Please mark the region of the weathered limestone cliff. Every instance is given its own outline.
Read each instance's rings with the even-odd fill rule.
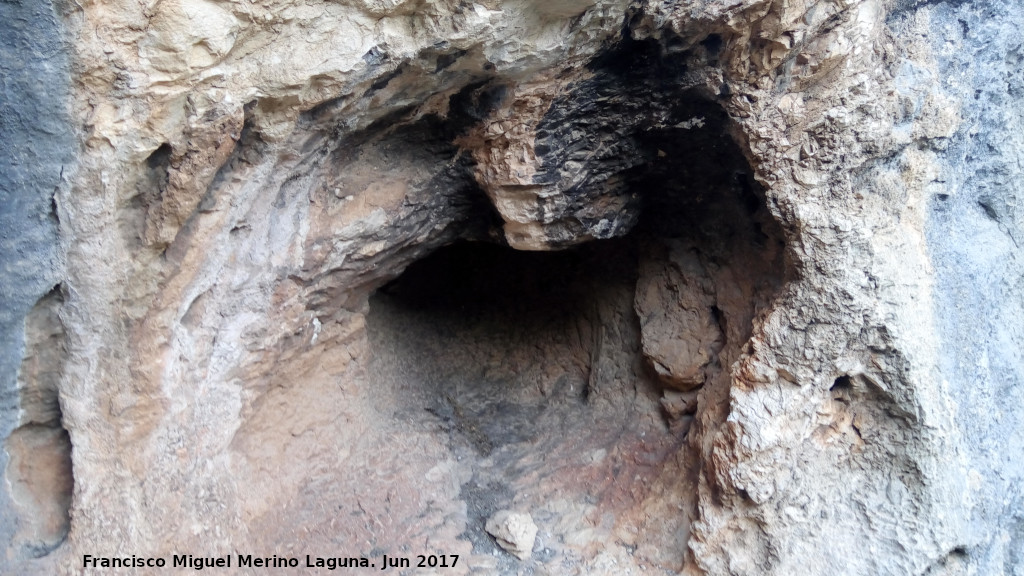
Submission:
[[[237,554],[298,559],[303,574],[307,556],[393,558],[459,554],[454,567],[408,570],[409,574],[1024,575],[1024,208],[1024,6],[1015,0],[342,0],[158,0],[146,2],[11,0],[0,3],[0,295],[1,573],[193,573],[171,565],[173,555],[232,556],[238,574]],[[90,569],[84,556],[166,559],[167,568]]]

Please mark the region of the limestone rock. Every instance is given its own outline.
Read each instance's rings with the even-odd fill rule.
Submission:
[[[674,250],[670,261],[653,270],[642,270],[637,286],[635,308],[640,321],[644,355],[660,378],[666,385],[686,391],[703,385],[707,377],[706,371],[724,345],[722,332],[718,324],[716,304],[711,284],[696,255],[690,251]]]
[[[1024,565],[1024,433],[1024,283],[1024,159],[1023,5],[1017,0],[478,0],[310,0],[0,3],[0,439],[0,573],[80,574],[83,555],[294,554],[336,551],[340,556],[457,553],[462,560],[445,574],[515,574],[518,563],[487,554],[486,521],[495,510],[527,509],[550,534],[530,560],[538,573],[835,574],[1017,574]]]
[[[522,560],[526,560],[531,556],[538,529],[530,514],[515,512],[507,510],[500,510],[489,518],[485,527],[486,531],[494,537],[500,546]]]

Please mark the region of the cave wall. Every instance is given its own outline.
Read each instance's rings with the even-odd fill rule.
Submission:
[[[0,4],[4,75],[3,263],[2,428],[7,455],[34,393],[57,389],[59,427],[50,410],[41,421],[70,439],[74,486],[66,541],[26,547],[16,534],[43,515],[17,507],[17,467],[5,466],[1,528],[7,569],[19,573],[79,573],[81,555],[273,553],[397,554],[403,547],[466,554],[457,574],[515,570],[476,553],[464,529],[480,499],[436,429],[407,430],[383,415],[375,364],[385,354],[372,324],[372,296],[429,254],[456,241],[487,242],[535,252],[619,240],[660,212],[679,224],[678,236],[638,265],[638,287],[693,285],[725,315],[726,356],[701,389],[692,425],[647,497],[634,495],[647,522],[675,521],[673,532],[644,541],[644,523],[590,511],[570,520],[557,563],[540,553],[532,565],[554,574],[678,571],[713,574],[1017,574],[1023,569],[1022,445],[1020,211],[1021,7],[1011,0],[940,2],[827,1],[811,2],[275,2],[235,4],[206,0],[164,0],[151,4],[79,2],[50,6],[26,1]],[[764,235],[726,235],[772,256],[726,259],[697,216],[727,189],[746,190]],[[633,311],[648,360],[685,328],[642,331],[659,307],[637,296]],[[693,379],[650,365],[642,378],[687,387]],[[717,173],[706,165],[737,167],[719,190]],[[61,509],[66,487],[54,485],[48,504]],[[727,301],[753,303],[743,314],[719,305]],[[749,278],[778,278],[757,291]],[[380,454],[417,454],[408,463]],[[716,156],[723,137],[736,149]],[[40,469],[67,469],[60,457]]]

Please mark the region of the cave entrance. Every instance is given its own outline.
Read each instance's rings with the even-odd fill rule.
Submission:
[[[726,116],[716,104],[697,98],[680,103],[679,114],[700,120],[646,133],[639,140],[649,161],[624,176],[644,207],[634,230],[624,237],[592,242],[555,252],[521,252],[491,243],[464,241],[446,246],[413,264],[370,298],[367,328],[371,350],[370,384],[376,412],[404,433],[428,437],[443,445],[454,462],[436,481],[457,483],[457,499],[464,504],[461,539],[471,541],[475,556],[496,558],[488,573],[516,573],[517,560],[499,550],[485,531],[486,520],[499,509],[529,512],[539,528],[530,563],[589,561],[599,554],[676,571],[682,567],[691,522],[694,517],[703,428],[723,422],[728,411],[729,368],[744,352],[757,316],[767,309],[784,280],[784,236],[768,213],[747,161],[726,131]]]
[[[385,403],[378,407],[409,427],[441,435],[465,471],[460,497],[468,504],[466,534],[478,552],[493,552],[493,544],[482,529],[489,516],[502,508],[529,511],[541,530],[533,556],[538,562],[564,553],[564,547],[585,549],[622,536],[616,534],[664,471],[669,455],[678,452],[686,436],[685,428],[667,422],[659,402],[663,393],[641,355],[641,327],[633,308],[641,242],[632,238],[592,243],[559,252],[521,252],[491,244],[467,241],[446,247],[417,262],[371,299],[368,323],[377,382],[392,393],[374,395]]]

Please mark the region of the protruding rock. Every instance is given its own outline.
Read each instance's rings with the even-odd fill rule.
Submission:
[[[538,529],[532,519],[531,515],[527,513],[519,513],[507,510],[500,510],[490,517],[485,526],[485,530],[495,538],[499,546],[524,561],[530,557]]]
[[[643,353],[664,385],[683,391],[687,391],[703,386],[706,376],[706,370],[723,346],[723,335],[714,311],[715,297],[706,273],[696,254],[689,250],[673,249],[668,261],[652,260],[645,265],[636,289],[635,308],[641,324]]]

